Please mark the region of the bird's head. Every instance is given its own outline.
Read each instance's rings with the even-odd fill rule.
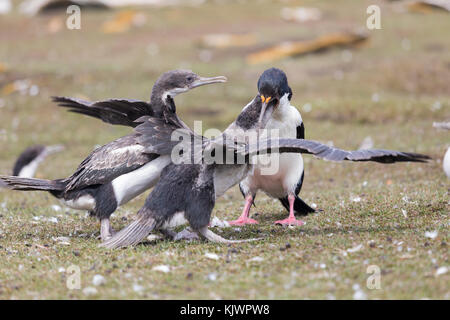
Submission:
[[[288,84],[287,78],[285,73],[281,70],[276,68],[271,68],[264,71],[260,77],[257,84],[259,97],[261,99],[262,107],[259,119],[259,123],[260,127],[264,127],[263,126],[271,116],[274,111],[279,107],[281,99],[282,99],[286,96],[289,101],[292,96],[292,91]]]
[[[172,99],[178,94],[183,93],[200,86],[216,83],[222,83],[227,81],[227,78],[223,76],[211,77],[202,77],[189,70],[173,70],[165,73],[160,76],[153,87],[151,100],[158,99],[165,103]]]

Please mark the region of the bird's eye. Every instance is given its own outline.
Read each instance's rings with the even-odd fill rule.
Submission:
[[[193,77],[189,76],[188,78],[187,76],[187,81],[189,81],[189,82],[193,80]]]

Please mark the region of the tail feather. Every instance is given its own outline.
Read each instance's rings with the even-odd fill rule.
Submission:
[[[66,188],[66,183],[62,180],[51,180],[28,178],[23,178],[15,176],[0,176],[0,181],[4,183],[7,187],[14,190],[31,191],[35,190],[48,191],[62,191]]]
[[[294,202],[294,210],[298,215],[305,216],[309,214],[310,213],[314,213],[316,209],[314,209],[307,204],[300,198],[297,195]],[[281,198],[279,199],[282,205],[289,211],[289,202],[286,196],[285,198]]]
[[[132,246],[137,244],[143,240],[149,233],[155,229],[156,223],[154,219],[151,218],[144,221],[141,219],[136,220],[113,236],[113,237],[99,245],[103,247],[111,249],[122,247]]]

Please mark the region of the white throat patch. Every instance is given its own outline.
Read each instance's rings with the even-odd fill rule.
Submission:
[[[19,177],[26,178],[33,178],[38,167],[40,163],[42,163],[49,153],[45,150],[40,154],[28,164],[22,168],[18,174]]]
[[[287,93],[286,93],[281,97],[280,101],[279,106],[279,108],[282,108],[290,106],[289,94]]]
[[[162,96],[162,100],[165,101],[166,101],[169,96],[172,98],[173,98],[177,95],[181,93],[183,93],[189,90],[189,88],[175,88],[164,92]]]
[[[287,93],[280,98],[280,101],[278,106],[274,111],[272,117],[277,118],[279,118],[283,116],[283,115],[287,115],[289,113],[291,106],[290,101],[288,98],[289,94]]]

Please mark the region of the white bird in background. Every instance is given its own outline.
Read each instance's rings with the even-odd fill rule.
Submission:
[[[443,167],[444,171],[448,178],[450,178],[450,147],[448,147],[444,157],[443,160]],[[439,123],[435,122],[433,123],[433,127],[437,128],[442,129],[450,130],[450,122],[443,122]]]
[[[450,148],[449,146],[443,160],[443,165],[444,171],[449,179],[450,177]]]

